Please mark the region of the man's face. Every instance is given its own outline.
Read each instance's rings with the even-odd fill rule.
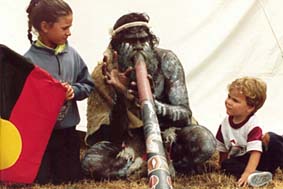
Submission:
[[[149,74],[153,74],[157,67],[157,61],[156,56],[153,49],[152,44],[148,35],[142,35],[130,33],[129,35],[125,36],[121,43],[118,46],[117,50],[119,67],[121,71],[125,71],[130,66],[134,68],[135,67],[135,63],[134,59],[135,55],[140,54],[144,57],[147,67]],[[130,77],[134,80],[134,75]]]
[[[131,66],[134,67],[134,56],[139,53],[143,55],[146,61],[149,55],[153,51],[150,44],[148,39],[146,38],[125,38],[121,43],[118,48],[118,54],[119,56],[118,60],[120,68],[120,69],[124,71],[127,67]]]

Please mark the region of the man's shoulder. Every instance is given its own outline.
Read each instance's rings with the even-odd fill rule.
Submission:
[[[177,68],[183,69],[182,66],[182,65],[178,57],[177,56],[172,50],[159,48],[155,48],[155,52],[157,53],[159,61],[160,61],[162,69],[168,70],[180,70]]]
[[[174,64],[172,65],[178,64],[176,65],[180,64],[180,62],[177,56],[172,50],[159,48],[155,48],[155,51],[158,56],[159,59],[161,63],[167,62],[169,64]]]
[[[162,56],[170,54],[176,56],[174,52],[172,50],[168,49],[161,48],[157,47],[154,48],[154,49],[158,55],[162,57]]]

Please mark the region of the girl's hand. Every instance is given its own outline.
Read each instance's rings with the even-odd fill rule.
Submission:
[[[70,100],[74,98],[74,91],[71,85],[65,82],[63,82],[62,85],[67,89],[66,94],[66,101]]]

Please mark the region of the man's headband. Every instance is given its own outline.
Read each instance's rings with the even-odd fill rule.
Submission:
[[[149,26],[147,22],[141,21],[135,21],[137,22],[133,22],[127,23],[123,25],[122,25],[114,30],[113,29],[110,33],[112,37],[113,37],[119,33],[120,32],[126,29],[133,27],[141,26],[145,26],[145,27],[149,28]]]

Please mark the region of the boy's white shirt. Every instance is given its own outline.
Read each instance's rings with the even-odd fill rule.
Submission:
[[[226,116],[222,123],[221,124],[221,131],[224,142],[223,144],[221,141],[217,140],[217,150],[221,152],[228,152],[228,156],[230,157],[241,156],[245,154],[250,151],[258,151],[262,152],[262,144],[261,140],[253,140],[248,142],[248,136],[251,131],[258,126],[261,130],[261,128],[256,116],[254,115],[250,117],[248,121],[239,128],[236,129],[231,126],[229,122],[229,116]]]

